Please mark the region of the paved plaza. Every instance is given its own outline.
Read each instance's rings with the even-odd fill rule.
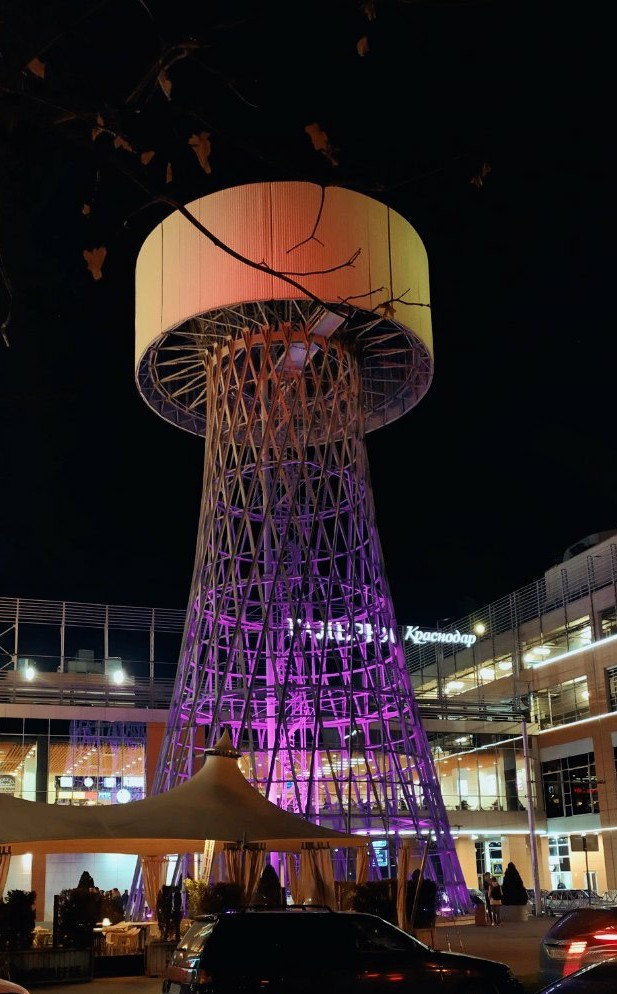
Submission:
[[[539,964],[539,944],[542,937],[555,922],[556,918],[546,917],[530,917],[527,922],[505,922],[502,927],[478,927],[471,921],[459,924],[443,924],[436,929],[436,946],[440,949],[488,958],[507,963],[529,992],[538,990],[537,975]]]

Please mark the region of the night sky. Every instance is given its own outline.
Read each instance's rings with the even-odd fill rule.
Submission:
[[[168,425],[150,412],[137,393],[133,371],[134,265],[141,241],[169,210],[152,196],[161,191],[183,202],[238,183],[291,178],[349,186],[389,203],[414,225],[426,245],[430,265],[435,355],[434,384],[417,408],[367,440],[378,520],[398,622],[428,625],[462,616],[536,579],[582,537],[617,526],[615,387],[614,251],[610,217],[614,204],[610,30],[602,4],[567,8],[559,3],[375,3],[373,7],[354,2],[204,4],[197,21],[187,2],[3,3],[0,51],[0,315],[10,347],[0,344],[0,595],[183,608],[187,600],[198,520],[202,454],[200,440]],[[169,65],[170,100],[149,70],[159,53],[191,39],[199,44]],[[91,139],[97,113],[138,150],[157,149],[147,167],[105,135]],[[312,148],[303,127],[318,121],[337,151],[337,167]],[[210,174],[201,169],[186,139],[201,129],[211,134]],[[107,246],[102,280],[93,280],[82,257],[83,248]],[[43,78],[26,67],[35,55],[45,65]],[[369,50],[361,57],[355,45],[365,36]],[[481,184],[471,181],[488,164]]]

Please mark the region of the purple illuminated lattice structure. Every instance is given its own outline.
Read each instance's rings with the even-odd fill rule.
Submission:
[[[418,236],[408,223],[383,205],[352,192],[297,182],[234,188],[189,205],[190,214],[235,251],[257,261],[252,268],[231,257],[177,212],[159,226],[141,249],[137,272],[137,379],[143,397],[162,417],[205,438],[203,495],[192,586],[172,705],[153,790],[160,792],[193,774],[202,725],[209,748],[226,728],[245,759],[247,776],[270,800],[324,826],[388,838],[394,849],[406,835],[428,836],[435,841],[427,872],[445,884],[452,908],[467,910],[469,898],[453,843],[429,747],[414,700],[397,631],[375,519],[364,435],[406,412],[425,394],[433,374],[426,256]],[[287,282],[259,270],[262,259],[274,271],[294,272]]]

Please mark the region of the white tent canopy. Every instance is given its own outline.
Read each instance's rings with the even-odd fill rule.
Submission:
[[[192,778],[164,793],[122,805],[79,807],[55,805],[0,795],[0,845],[10,846],[11,854],[105,852],[156,855],[202,851],[206,840],[222,843],[262,843],[269,850],[299,851],[305,843],[319,843],[339,847],[366,845],[366,838],[326,829],[282,809],[268,800],[246,780],[239,768],[229,733],[224,732],[202,767]]]

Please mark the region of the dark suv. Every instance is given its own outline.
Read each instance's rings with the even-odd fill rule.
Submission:
[[[523,988],[505,964],[466,955],[434,950],[381,918],[369,914],[302,907],[282,909],[251,909],[201,916],[194,921],[176,948],[166,969],[162,988],[163,994],[264,994],[345,994],[393,992],[420,994],[522,994]]]

